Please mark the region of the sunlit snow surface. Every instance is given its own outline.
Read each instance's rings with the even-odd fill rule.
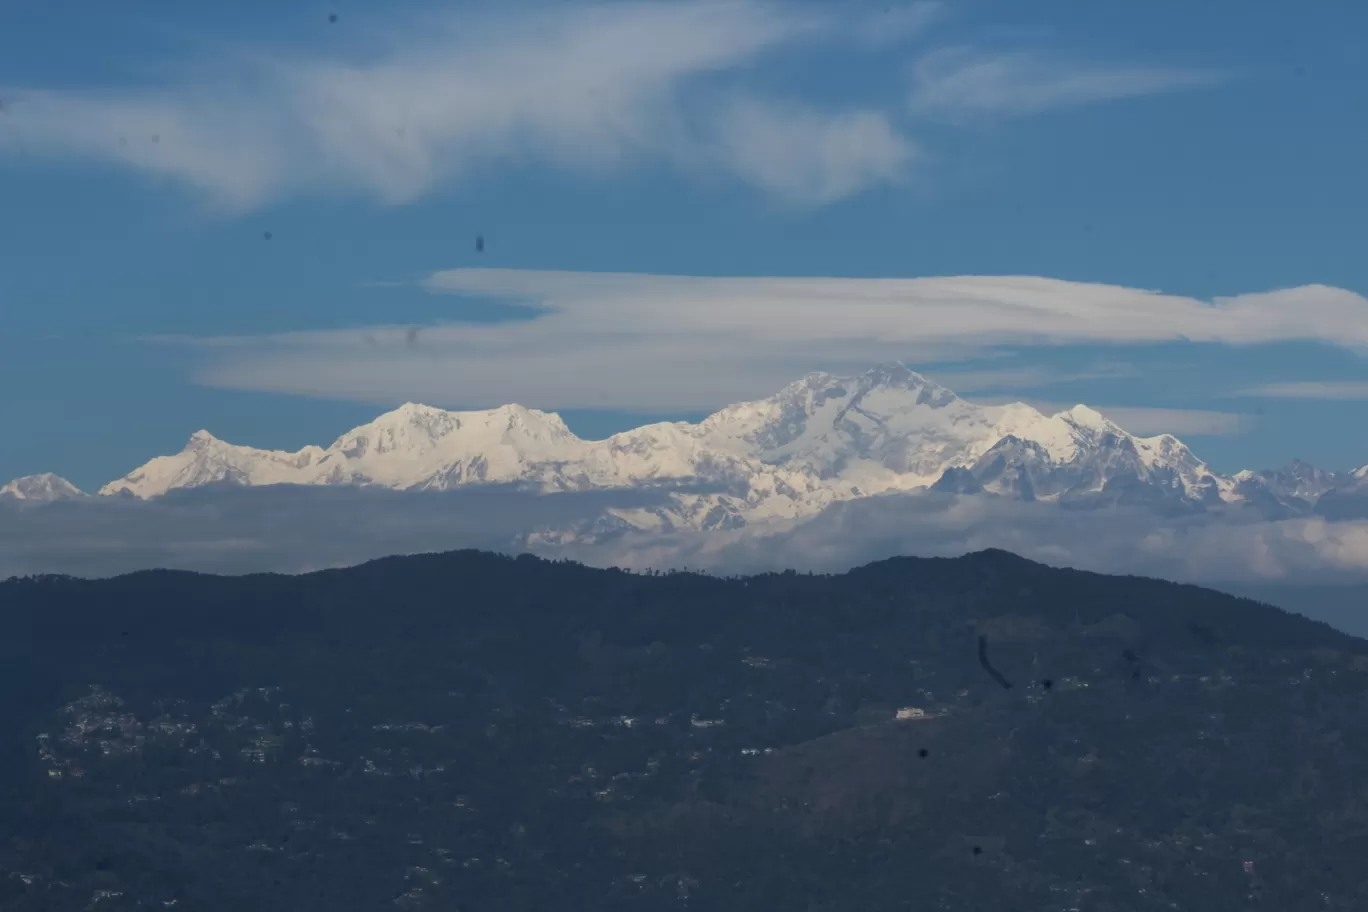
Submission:
[[[510,404],[486,411],[453,412],[409,402],[345,434],[326,447],[310,446],[293,453],[233,445],[200,430],[178,454],[158,457],[100,489],[100,494],[155,498],[176,490],[215,485],[377,486],[406,491],[446,491],[472,484],[518,484],[539,492],[664,488],[674,491],[665,506],[610,510],[596,522],[598,530],[718,530],[809,517],[838,502],[888,493],[938,489],[1082,506],[1124,503],[1179,511],[1246,501],[1296,507],[1310,503],[1340,480],[1308,467],[1221,477],[1172,436],[1135,437],[1084,404],[1049,416],[1024,403],[988,406],[971,403],[899,363],[886,363],[856,377],[809,374],[769,398],[727,406],[700,422],[653,423],[592,442],[575,436],[558,415]],[[80,496],[80,492],[57,476],[34,476],[9,483],[0,493],[36,501]]]

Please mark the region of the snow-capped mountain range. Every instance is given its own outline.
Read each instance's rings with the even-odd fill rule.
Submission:
[[[81,497],[83,492],[67,480],[50,472],[16,479],[0,487],[0,498],[7,497],[19,500],[44,502]]]
[[[652,487],[671,491],[668,507],[613,511],[595,522],[599,531],[735,528],[769,520],[802,519],[840,501],[893,492],[928,490],[1050,501],[1073,509],[1121,503],[1182,512],[1240,503],[1273,515],[1307,514],[1329,495],[1354,502],[1368,488],[1368,466],[1339,476],[1298,462],[1279,470],[1221,476],[1172,436],[1136,437],[1083,404],[1049,416],[1024,403],[990,406],[971,403],[899,363],[888,363],[853,378],[812,373],[767,399],[730,405],[700,422],[653,423],[597,441],[579,439],[556,414],[510,405],[484,411],[451,412],[409,403],[343,435],[327,447],[310,446],[291,453],[233,445],[199,430],[178,454],[158,457],[101,488],[98,495],[155,498],[172,491],[214,485],[350,485],[433,492],[478,483],[510,483],[548,492]],[[87,496],[56,475],[21,478],[0,488],[0,496],[43,501]]]

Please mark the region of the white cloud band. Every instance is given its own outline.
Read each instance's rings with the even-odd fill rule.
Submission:
[[[649,411],[693,411],[766,395],[809,370],[855,371],[889,358],[924,364],[949,361],[995,345],[1105,345],[1175,342],[1240,345],[1306,340],[1368,352],[1368,300],[1347,290],[1311,286],[1204,301],[1137,289],[1028,277],[973,277],[908,279],[721,278],[476,269],[438,272],[425,283],[431,290],[531,305],[541,314],[533,319],[491,324],[448,323],[420,328],[383,326],[198,341],[209,359],[199,379],[210,385],[380,402],[414,399],[436,405],[494,405],[513,401],[539,408],[599,407]]]
[[[547,546],[544,552],[597,565],[641,569],[686,566],[724,572],[753,572],[792,567],[830,572],[897,555],[950,556],[997,546],[1048,563],[1110,573],[1136,573],[1196,582],[1260,581],[1324,582],[1329,579],[1368,579],[1368,522],[1311,518],[1269,522],[1212,513],[1177,522],[1132,507],[1070,512],[1050,504],[1017,502],[981,496],[902,495],[862,499],[837,505],[809,521],[768,530],[630,536],[603,544]],[[536,495],[491,488],[416,494],[361,489],[280,487],[226,491],[188,491],[154,501],[107,499],[48,504],[31,509],[0,501],[0,576],[44,572],[107,575],[155,566],[228,573],[271,571],[292,572],[353,564],[385,555],[471,547],[519,550],[517,535],[535,527],[556,528],[614,506],[649,503],[660,495],[647,492]],[[368,516],[365,524],[349,521],[360,512]]]
[[[914,150],[883,113],[871,110],[820,110],[795,101],[774,101],[728,86],[728,75],[756,65],[770,52],[840,35],[839,22],[813,7],[742,0],[704,3],[567,4],[522,8],[516,17],[469,10],[392,29],[384,42],[365,57],[248,53],[202,68],[199,77],[150,88],[7,91],[0,151],[102,162],[178,180],[201,191],[222,208],[241,211],[300,190],[358,190],[385,203],[406,203],[474,170],[513,164],[550,164],[592,173],[651,158],[687,169],[717,170],[792,203],[821,204],[896,178]],[[693,89],[702,88],[707,104],[694,103]]]
[[[1226,80],[1230,74],[1204,69],[1072,62],[1034,51],[989,52],[969,47],[946,47],[916,61],[910,107],[915,114],[958,122],[995,118],[1023,117],[1095,103],[1155,94]]]
[[[357,192],[386,203],[407,203],[466,176],[498,167],[546,164],[597,175],[645,162],[728,177],[792,205],[817,206],[876,187],[900,184],[923,157],[899,120],[906,112],[868,100],[814,106],[793,95],[752,92],[747,75],[781,52],[884,48],[918,35],[937,20],[944,7],[933,1],[883,11],[758,0],[699,0],[695,2],[574,3],[476,9],[388,26],[319,26],[335,39],[326,50],[243,50],[150,86],[91,89],[5,88],[0,154],[95,162],[166,178],[194,188],[228,212],[248,210],[293,193]],[[917,52],[910,111],[950,119],[1029,115],[1064,106],[1157,93],[1212,80],[1211,73],[1169,68],[1080,65],[1037,51],[1000,53],[950,48]],[[369,35],[364,53],[342,51],[344,36]],[[883,96],[883,85],[847,86],[869,100]]]
[[[1293,381],[1267,384],[1239,391],[1236,395],[1243,397],[1345,401],[1358,400],[1368,400],[1368,382],[1354,381]]]

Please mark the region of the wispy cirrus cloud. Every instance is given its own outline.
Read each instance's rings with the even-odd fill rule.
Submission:
[[[1368,400],[1368,382],[1356,381],[1295,381],[1270,383],[1237,391],[1229,395],[1235,397],[1300,399],[1341,401]]]
[[[877,48],[892,46],[919,37],[947,17],[950,11],[945,3],[938,0],[922,0],[922,2],[905,3],[897,6],[886,5],[874,15],[853,15],[845,20],[854,38],[862,44]]]
[[[414,20],[378,33],[364,56],[252,50],[202,65],[192,80],[180,76],[153,87],[62,90],[11,88],[5,92],[8,130],[0,132],[0,152],[102,163],[173,179],[195,188],[226,210],[243,211],[288,194],[313,191],[361,192],[386,203],[405,203],[479,170],[531,162],[596,174],[653,159],[686,169],[712,169],[791,202],[820,204],[893,179],[913,149],[885,114],[874,110],[819,109],[795,99],[756,98],[735,84],[735,77],[778,51],[851,41],[859,28],[811,5],[706,0],[698,3],[610,3],[523,6],[516,15],[487,9]]]
[[[1196,436],[1236,436],[1247,433],[1256,424],[1256,418],[1249,415],[1215,410],[1128,406],[1099,406],[1095,408],[1117,424],[1136,435],[1168,434]]]
[[[790,205],[821,206],[873,188],[901,185],[926,157],[900,111],[880,102],[885,86],[856,81],[843,89],[844,100],[814,105],[800,88],[788,91],[783,67],[764,70],[766,93],[755,92],[750,76],[784,55],[889,49],[913,63],[912,112],[956,120],[1029,114],[1064,106],[1143,95],[1208,82],[1218,75],[1189,69],[1078,65],[1038,50],[995,54],[963,47],[927,49],[918,40],[949,12],[936,0],[880,8],[749,0],[650,1],[487,6],[386,24],[357,23],[351,36],[365,35],[362,48],[246,48],[199,63],[189,75],[165,63],[160,83],[83,89],[0,86],[5,103],[0,157],[94,163],[166,179],[195,190],[224,211],[244,212],[288,196],[311,193],[361,194],[387,204],[404,204],[464,179],[507,167],[548,166],[601,177],[647,163],[723,177]],[[816,67],[839,66],[839,59],[808,57]]]
[[[387,403],[414,399],[436,405],[494,405],[512,401],[539,408],[608,408],[661,413],[705,410],[768,394],[810,370],[859,371],[878,361],[894,359],[925,365],[967,360],[1002,346],[1039,347],[1185,342],[1239,346],[1306,339],[1368,353],[1368,300],[1348,290],[1314,286],[1204,300],[1130,288],[1029,277],[963,277],[914,279],[728,278],[461,268],[435,273],[423,283],[430,291],[523,305],[531,317],[494,324],[447,322],[424,327],[378,326],[242,337],[174,340],[201,348],[200,382],[213,386]],[[1203,433],[1233,432],[1230,420],[1206,416]]]
[[[1249,432],[1257,422],[1254,416],[1218,410],[1133,406],[1100,405],[1089,402],[1091,407],[1130,433],[1139,436],[1173,434],[1181,437],[1192,436],[1238,436]],[[970,396],[972,400],[993,404],[1023,400],[1043,413],[1052,414],[1069,408],[1077,403],[1036,399],[1031,397],[1018,397],[986,399]]]
[[[815,110],[799,104],[751,97],[734,97],[723,102],[715,113],[718,129],[710,145],[710,159],[724,171],[793,205],[821,205],[851,196],[867,186],[900,184],[909,166],[921,156],[915,142],[902,136],[883,112],[867,109],[833,113]]]
[[[1018,392],[1083,381],[1117,379],[1136,376],[1138,372],[1134,365],[1120,362],[1098,364],[1086,370],[1058,370],[1040,366],[1013,367],[987,370],[936,370],[931,373],[932,379],[957,392],[963,393],[1010,390]]]
[[[992,51],[966,46],[942,48],[918,58],[913,67],[913,83],[908,105],[915,114],[957,122],[1032,116],[1053,110],[1149,95],[1216,83],[1229,79],[1231,75],[1222,71],[1192,68],[1084,62],[1037,50]]]

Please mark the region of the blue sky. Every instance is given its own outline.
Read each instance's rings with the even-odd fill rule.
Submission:
[[[1368,66],[1354,41],[1368,24],[1360,4],[1162,3],[579,4],[360,7],[343,4],[6,4],[0,21],[0,478],[53,470],[90,489],[184,443],[201,426],[232,442],[291,449],[331,438],[410,397],[453,408],[523,403],[561,411],[579,434],[596,437],[653,417],[695,417],[739,397],[765,395],[809,369],[847,369],[897,356],[973,399],[1094,404],[1141,434],[1171,428],[1219,470],[1259,467],[1300,457],[1333,469],[1368,463],[1368,261],[1361,249],[1368,232]],[[1032,312],[1012,283],[978,284],[974,315],[928,316],[944,285],[897,285],[893,309],[854,306],[875,288],[858,279],[1030,275],[1050,279],[1047,339],[1020,321]],[[671,276],[773,279],[754,283],[681,283]]]

